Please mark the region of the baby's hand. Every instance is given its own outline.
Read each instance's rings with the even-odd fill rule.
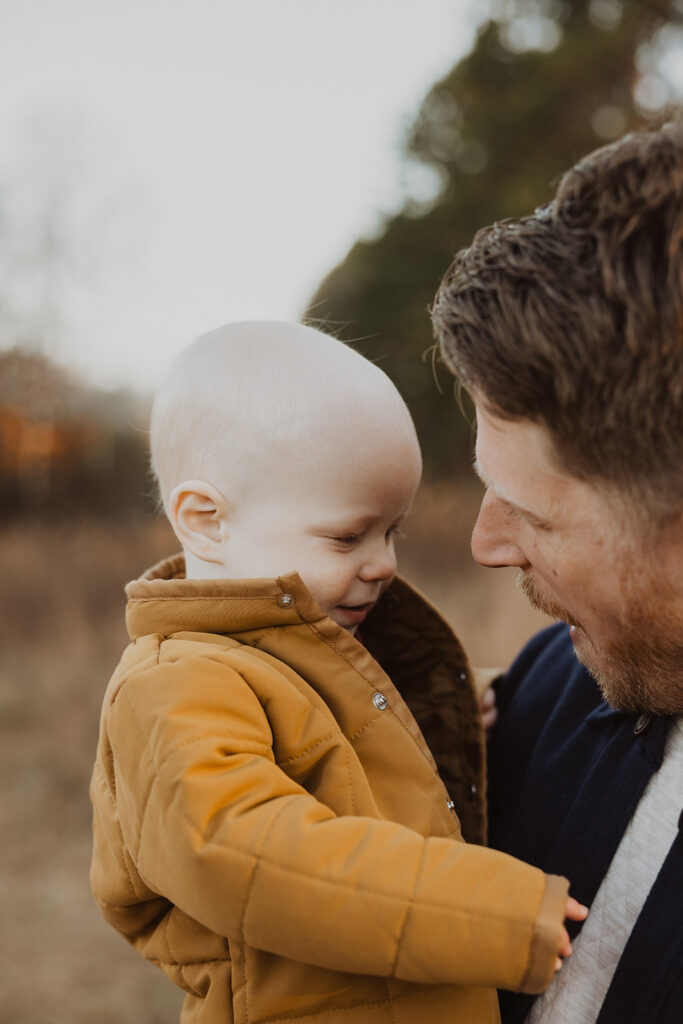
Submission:
[[[480,703],[484,727],[488,733],[496,721],[498,716],[498,712],[496,706],[496,702],[495,691],[491,685],[481,694]]]
[[[584,921],[588,913],[588,908],[581,904],[572,897],[568,897],[566,907],[566,918],[575,921]],[[556,973],[562,966],[563,958],[571,955],[572,949],[568,933],[565,928],[563,931],[563,940],[555,966]]]

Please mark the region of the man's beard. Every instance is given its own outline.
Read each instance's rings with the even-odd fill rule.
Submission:
[[[620,628],[596,649],[578,621],[558,604],[544,597],[529,574],[520,570],[516,578],[517,584],[534,607],[553,618],[577,627],[590,647],[590,653],[576,651],[578,657],[596,681],[606,701],[621,712],[637,714],[644,712],[666,715],[683,713],[683,627],[664,609],[650,610],[643,594],[623,593],[627,603]]]

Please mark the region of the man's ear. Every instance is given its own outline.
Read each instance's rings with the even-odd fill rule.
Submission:
[[[182,546],[203,562],[221,563],[223,559],[223,548],[227,510],[227,504],[222,494],[212,485],[200,480],[188,480],[175,487],[170,496],[168,504],[168,513],[171,524]]]

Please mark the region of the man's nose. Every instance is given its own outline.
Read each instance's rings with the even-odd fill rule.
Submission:
[[[497,497],[490,489],[486,491],[472,535],[471,546],[474,559],[483,566],[493,567],[516,566],[524,569],[528,564],[528,559],[518,541],[519,522],[514,512]]]
[[[382,581],[392,578],[396,571],[397,561],[392,538],[385,543],[375,546],[366,558],[359,573],[360,578],[367,582],[378,580]]]

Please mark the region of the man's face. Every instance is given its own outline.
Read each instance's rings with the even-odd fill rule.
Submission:
[[[354,633],[394,576],[396,568],[395,536],[411,505],[421,475],[421,458],[415,437],[407,433],[405,438],[356,438],[354,445],[338,444],[316,444],[318,451],[300,455],[298,472],[292,467],[274,468],[263,487],[259,486],[243,501],[237,503],[227,521],[223,568],[230,578],[274,577],[296,571],[321,609],[339,625]]]
[[[506,421],[492,415],[477,401],[476,468],[487,489],[472,538],[474,559],[486,566],[519,566],[521,587],[534,605],[553,617],[569,622],[576,655],[596,678],[607,701],[625,711],[683,712],[683,540],[680,522],[667,532],[649,538],[630,512],[627,499],[576,478],[560,467],[546,429],[529,421]]]

